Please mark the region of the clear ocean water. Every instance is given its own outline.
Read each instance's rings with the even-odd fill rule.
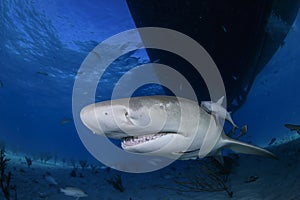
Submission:
[[[86,149],[79,136],[75,124],[79,113],[72,113],[74,82],[81,75],[79,69],[87,55],[101,42],[123,31],[137,28],[125,1],[113,0],[99,0],[81,1],[65,0],[61,1],[49,0],[27,0],[19,1],[0,0],[0,9],[0,144],[5,147],[5,156],[9,159],[5,173],[12,172],[12,179],[9,187],[10,199],[130,199],[223,199],[231,198],[224,190],[211,192],[202,190],[190,192],[191,188],[178,188],[178,180],[187,174],[197,175],[195,168],[203,164],[200,160],[177,161],[169,166],[154,172],[139,174],[121,172],[101,163]],[[285,199],[284,194],[288,193],[287,199],[300,199],[299,164],[299,134],[283,125],[287,124],[300,125],[300,95],[299,91],[300,81],[298,77],[300,73],[300,18],[298,14],[283,43],[265,67],[257,76],[245,103],[238,111],[232,114],[234,121],[241,126],[247,123],[249,132],[239,140],[262,147],[266,147],[279,154],[279,161],[275,162],[258,157],[243,155],[234,165],[228,187],[233,191],[233,199]],[[101,79],[94,99],[88,100],[92,103],[109,100],[113,89],[121,77],[136,66],[150,62],[147,53],[142,49],[119,58],[106,70]],[[165,94],[163,88],[155,84],[140,87],[133,96],[161,95]],[[63,191],[67,186],[80,188],[69,195]],[[118,177],[122,177],[124,191],[120,191],[120,186],[114,185]],[[86,161],[88,165],[84,170],[79,161]],[[33,160],[29,168],[25,156]],[[111,140],[116,146],[120,146],[120,141]],[[150,71],[148,75],[155,77],[155,72]],[[285,179],[290,180],[287,185],[282,183]],[[80,196],[80,191],[89,196]],[[0,194],[0,199],[6,199],[4,195]],[[94,81],[92,77],[85,82]],[[40,159],[48,156],[47,161]],[[273,167],[275,171],[268,174]],[[97,72],[89,74],[97,76]],[[283,184],[282,189],[276,189]],[[291,192],[287,192],[290,185]],[[258,171],[252,171],[257,167]],[[71,175],[73,169],[75,174]],[[0,181],[5,182],[4,178]]]

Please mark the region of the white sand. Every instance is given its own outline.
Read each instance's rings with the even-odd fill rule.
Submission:
[[[71,177],[70,174],[72,167],[52,164],[43,164],[35,160],[30,168],[27,167],[23,156],[14,156],[8,153],[7,157],[11,159],[8,170],[12,172],[13,176],[12,183],[17,185],[17,194],[19,200],[36,200],[40,199],[57,200],[61,200],[76,199],[73,197],[69,197],[60,192],[59,188],[68,186],[80,188],[90,196],[79,199],[96,200],[130,200],[141,200],[196,199],[230,199],[225,191],[217,192],[180,192],[163,188],[168,187],[176,189],[177,185],[174,183],[174,179],[184,176],[185,172],[199,173],[199,168],[196,167],[199,161],[183,161],[159,171],[145,174],[134,174],[122,173],[112,170],[108,172],[100,168],[98,173],[93,173],[91,169],[77,170],[77,174],[82,173],[84,177]],[[279,199],[295,200],[300,199],[300,139],[278,146],[272,147],[272,151],[277,154],[280,159],[276,160],[254,156],[245,155],[241,155],[233,169],[230,175],[228,184],[233,192],[233,199],[243,199],[247,200],[262,199]],[[121,174],[125,191],[120,193],[105,181],[117,174]],[[58,183],[58,186],[50,185],[43,177],[48,171]],[[249,183],[244,182],[251,176],[256,176],[260,177],[256,181]],[[0,200],[5,199],[0,192]],[[26,172],[20,172],[21,168]]]

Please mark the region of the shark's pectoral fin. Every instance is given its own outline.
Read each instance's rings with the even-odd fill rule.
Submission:
[[[222,138],[223,146],[224,148],[228,148],[236,152],[240,153],[257,155],[261,156],[270,157],[268,158],[278,159],[278,157],[274,154],[269,151],[259,147],[249,144],[236,140],[232,139],[228,137],[224,134],[222,134]]]

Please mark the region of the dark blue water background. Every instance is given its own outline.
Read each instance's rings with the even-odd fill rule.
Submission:
[[[53,0],[19,1],[2,0],[0,4],[1,13],[0,48],[0,78],[2,85],[0,89],[0,139],[6,142],[8,147],[16,151],[34,154],[42,152],[50,152],[61,157],[84,158],[91,158],[78,137],[72,118],[72,95],[73,85],[77,71],[85,57],[97,44],[111,36],[123,31],[134,28],[135,26],[125,2],[117,0],[109,0],[75,1],[71,0],[57,1]],[[299,48],[300,44],[300,24],[298,17],[283,45],[258,77],[249,95],[246,103],[233,117],[238,124],[248,124],[249,128],[248,135],[242,139],[260,145],[267,145],[272,138],[290,137],[291,133],[282,125],[286,123],[300,124],[300,94],[299,90],[300,58]],[[139,63],[147,62],[147,55],[141,51],[133,54],[131,58],[124,58],[120,65],[106,74],[103,81],[107,84],[107,91],[111,90],[115,82],[124,72]],[[109,92],[104,92],[96,96],[97,101],[109,99]],[[151,95],[154,89],[158,93],[163,92],[157,87],[151,87],[140,92],[145,95],[148,90]],[[63,120],[70,120],[70,122],[62,124]]]

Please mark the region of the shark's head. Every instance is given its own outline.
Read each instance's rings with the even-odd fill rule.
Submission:
[[[81,119],[85,126],[87,127],[96,134],[104,135],[110,138],[122,140],[122,148],[128,151],[136,153],[150,153],[160,151],[159,154],[163,154],[163,151],[169,154],[171,152],[179,152],[185,150],[188,142],[190,143],[190,135],[178,130],[187,130],[183,126],[193,126],[191,119],[185,123],[181,124],[181,119],[180,106],[176,98],[170,97],[168,99],[158,96],[148,98],[143,98],[119,99],[110,101],[106,101],[89,105],[83,108],[80,114]],[[170,145],[173,141],[176,145]],[[177,143],[180,139],[181,143]],[[178,127],[182,125],[181,129]]]
[[[133,127],[132,123],[128,117],[128,108],[122,105],[110,105],[109,102],[100,102],[102,103],[92,104],[85,107],[81,110],[80,117],[85,126],[89,128],[93,133],[101,135],[105,135],[112,138],[119,139],[125,136],[123,129],[129,129]]]

